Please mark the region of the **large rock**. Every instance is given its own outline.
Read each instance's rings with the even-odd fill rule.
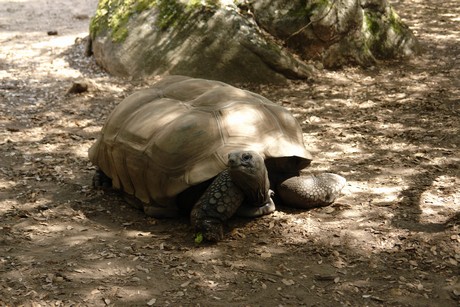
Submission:
[[[364,66],[372,65],[379,59],[388,59],[402,57],[409,57],[418,52],[418,42],[409,29],[401,20],[386,0],[355,0],[329,1],[325,0],[301,1],[280,0],[276,1],[266,0],[257,0],[254,5],[254,12],[257,23],[267,31],[283,41],[287,47],[293,50],[304,59],[320,61],[325,67],[332,68],[350,64],[358,64]]]
[[[370,65],[380,58],[391,58],[410,55],[417,50],[416,38],[400,20],[385,0],[347,0],[341,1],[313,0],[309,1],[291,0],[219,1],[142,0],[101,0],[95,16],[91,22],[90,31],[93,53],[98,63],[113,75],[139,77],[161,74],[180,74],[232,82],[258,82],[262,83],[281,82],[287,78],[296,79],[307,78],[313,74],[313,61],[328,67],[336,67],[352,63]]]

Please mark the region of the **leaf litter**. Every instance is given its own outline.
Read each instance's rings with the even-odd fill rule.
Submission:
[[[261,94],[291,110],[302,125],[307,146],[316,156],[310,172],[331,171],[343,174],[349,180],[343,196],[332,206],[307,212],[281,207],[272,215],[253,220],[235,219],[230,221],[226,239],[215,245],[196,245],[187,219],[157,220],[149,218],[125,203],[118,193],[96,191],[91,188],[91,178],[95,168],[88,162],[86,153],[113,107],[131,92],[146,87],[158,78],[130,81],[108,76],[84,53],[88,19],[72,16],[92,16],[97,0],[69,2],[58,0],[51,6],[44,5],[44,1],[27,2],[9,1],[0,13],[8,21],[0,25],[1,54],[0,115],[0,215],[0,305],[146,305],[150,306],[187,305],[315,305],[319,306],[348,305],[458,306],[460,302],[460,244],[459,113],[460,48],[457,28],[460,12],[456,1],[393,1],[396,10],[416,32],[424,47],[423,55],[407,62],[383,63],[368,69],[348,68],[338,71],[325,71],[309,82],[290,81],[286,86],[241,85]],[[47,32],[55,29],[58,35],[47,36]]]

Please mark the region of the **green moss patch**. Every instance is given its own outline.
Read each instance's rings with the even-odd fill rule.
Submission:
[[[378,36],[381,29],[380,23],[381,17],[374,13],[373,12],[365,11],[364,14],[364,23],[366,32],[367,32],[372,36]]]
[[[104,30],[111,30],[112,39],[116,42],[123,41],[126,37],[128,33],[126,27],[130,17],[135,13],[139,13],[156,5],[157,0],[100,0],[95,15],[91,20],[90,25],[90,33],[91,37],[95,37]]]
[[[394,10],[395,9],[391,8],[389,18],[390,25],[395,33],[399,35],[404,35],[404,32],[405,34],[407,28],[403,23],[398,15]]]
[[[324,12],[326,8],[328,8],[332,5],[329,0],[313,0],[311,1],[307,1],[307,2],[303,10],[299,10],[298,15],[300,14],[302,18],[303,17],[310,19],[311,16],[316,15],[321,12]]]
[[[107,30],[111,30],[111,37],[114,42],[122,42],[128,34],[127,25],[130,18],[134,15],[149,9],[154,8],[158,9],[158,16],[156,24],[160,29],[166,29],[170,27],[175,26],[184,21],[191,12],[204,8],[208,11],[217,8],[220,4],[220,0],[207,0],[203,2],[198,0],[192,0],[185,3],[177,0],[100,0],[95,15],[91,20],[90,25],[90,34],[92,38]]]
[[[394,57],[397,52],[395,42],[406,35],[406,28],[399,17],[394,10],[391,8],[383,14],[365,10],[363,18],[363,31],[366,37],[366,45],[372,52],[374,54],[382,58],[389,58]]]

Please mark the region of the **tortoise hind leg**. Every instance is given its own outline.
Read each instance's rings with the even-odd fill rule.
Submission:
[[[316,207],[320,207],[328,205],[334,202],[339,195],[346,182],[346,179],[336,174],[327,173],[317,175],[301,176],[292,177],[280,183],[277,188],[280,197],[284,204],[293,207],[308,209]]]
[[[143,202],[134,196],[123,192],[123,197],[126,203],[133,207],[137,209],[143,210],[146,215],[151,217],[158,218],[167,218],[176,217],[178,214],[178,210],[173,206],[163,206],[152,201],[148,204]],[[108,189],[112,188],[112,179],[105,174],[102,170],[98,168],[95,173],[93,177],[93,187],[103,189]]]
[[[93,176],[92,183],[93,183],[93,187],[98,188],[106,189],[112,187],[112,179],[105,174],[102,170],[98,168]]]
[[[141,210],[142,208],[144,212],[147,216],[157,218],[159,219],[164,218],[173,218],[179,216],[180,214],[178,210],[174,205],[168,206],[163,206],[157,203],[155,203],[152,199],[151,203],[147,204],[142,202],[133,196],[129,196],[132,198],[131,203],[137,202],[138,203],[142,205]]]

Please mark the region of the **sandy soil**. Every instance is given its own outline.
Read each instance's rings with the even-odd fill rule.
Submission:
[[[460,306],[460,172],[459,168],[460,38],[460,8],[457,1],[413,0],[392,1],[402,17],[415,31],[423,46],[423,54],[408,63],[387,63],[365,70],[350,68],[335,72],[325,71],[313,82],[295,82],[283,87],[248,87],[291,109],[302,124],[308,146],[317,157],[311,171],[329,170],[344,175],[349,181],[341,198],[332,206],[305,212],[284,208],[269,216],[253,220],[236,218],[231,221],[226,239],[215,245],[195,246],[188,219],[160,220],[149,218],[125,204],[118,193],[105,193],[91,189],[91,178],[95,168],[87,161],[87,152],[111,109],[132,91],[148,86],[152,81],[134,83],[108,76],[83,54],[89,19],[96,6],[96,0],[56,1],[0,0],[0,305],[53,306],[83,305],[100,306],[154,305],[243,306]],[[90,84],[89,91],[78,94],[66,93],[74,82],[81,79]],[[47,35],[47,31],[57,31],[57,35]]]

